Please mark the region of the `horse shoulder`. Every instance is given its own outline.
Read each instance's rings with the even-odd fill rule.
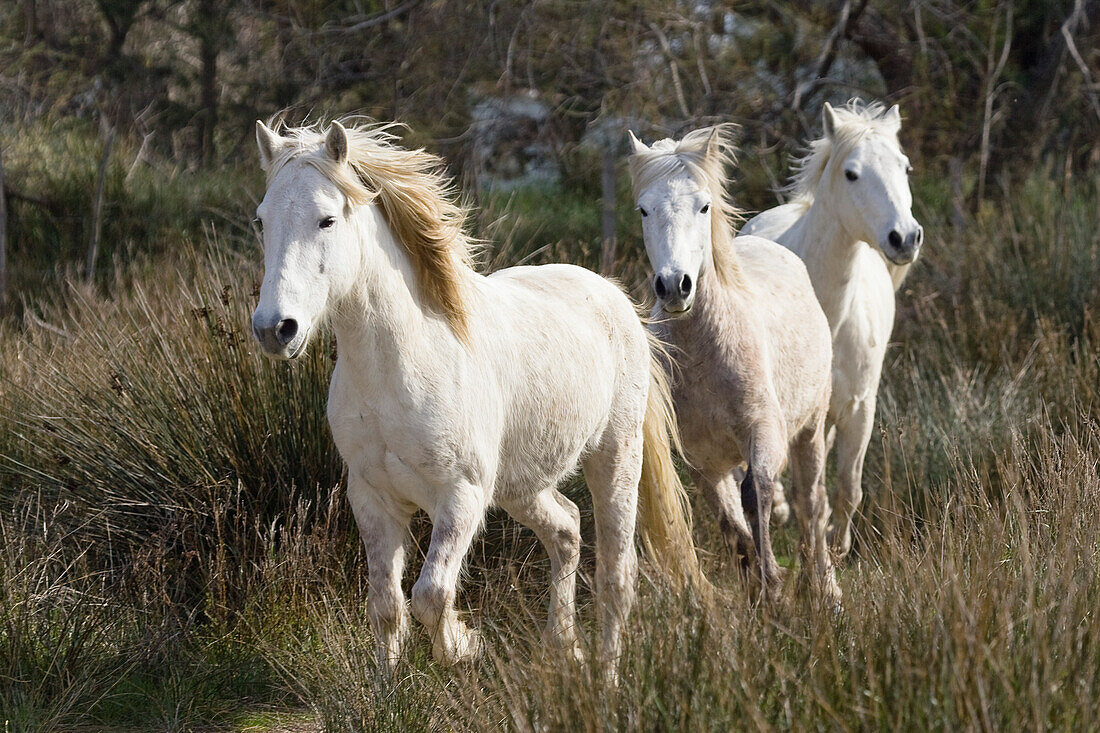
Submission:
[[[852,404],[873,398],[877,391],[886,350],[892,330],[895,310],[894,293],[890,274],[882,258],[867,246],[861,252],[856,272],[859,283],[852,306],[843,321],[834,328],[834,406],[841,405],[846,409]]]

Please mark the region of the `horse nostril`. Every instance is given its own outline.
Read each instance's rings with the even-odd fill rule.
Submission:
[[[891,246],[895,248],[900,248],[902,244],[903,240],[901,234],[896,230],[891,230],[888,236],[888,240]]]
[[[659,275],[654,277],[654,285],[653,285],[656,296],[661,299],[665,298],[667,294],[666,288],[660,276]]]
[[[284,346],[288,344],[294,339],[298,332],[298,325],[296,320],[292,319],[288,319],[280,321],[276,328],[276,335],[280,343]]]
[[[922,226],[918,226],[916,234],[916,245],[920,247],[923,243],[924,234],[924,230]]]
[[[692,281],[689,275],[685,274],[681,277],[680,286],[680,292],[682,297],[686,298],[690,295],[692,287]]]

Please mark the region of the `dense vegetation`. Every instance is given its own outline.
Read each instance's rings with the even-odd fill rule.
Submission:
[[[842,567],[843,613],[823,613],[796,595],[773,607],[736,593],[728,606],[709,607],[643,579],[617,688],[539,648],[549,562],[531,534],[495,513],[472,551],[462,604],[488,633],[490,652],[473,669],[441,669],[418,630],[394,680],[379,677],[364,611],[365,572],[323,411],[334,346],[323,337],[294,365],[270,363],[252,346],[248,322],[262,263],[249,219],[263,187],[248,138],[252,120],[293,104],[297,114],[359,110],[412,123],[407,140],[448,154],[459,174],[466,172],[470,90],[487,83],[500,95],[530,87],[550,97],[562,183],[503,192],[466,185],[480,206],[474,229],[491,242],[483,267],[564,260],[600,266],[599,159],[579,139],[600,116],[642,119],[649,130],[673,130],[727,116],[746,123],[734,195],[745,206],[767,206],[803,124],[790,110],[799,64],[815,66],[836,18],[811,4],[745,5],[745,17],[777,29],[728,54],[691,40],[717,18],[648,3],[573,4],[215,2],[23,0],[0,9],[4,61],[0,143],[7,187],[11,303],[0,327],[0,715],[9,730],[130,729],[521,729],[1093,729],[1100,726],[1100,422],[1100,248],[1096,123],[1079,68],[1064,46],[1053,70],[1036,40],[1056,39],[1077,8],[1089,20],[1096,4],[855,4],[840,57],[874,62],[887,98],[904,106],[903,140],[917,162],[914,211],[929,233],[924,253],[900,293],[894,345],[888,354],[854,555]],[[619,177],[617,273],[643,297],[638,221]],[[107,140],[101,258],[92,283],[82,277],[95,185]],[[710,574],[721,586],[738,588],[707,510],[698,504],[697,534]],[[773,70],[787,95],[737,85],[758,59]],[[217,105],[204,107],[203,44],[216,44]],[[1071,26],[1076,52],[1096,70],[1096,23]],[[585,546],[581,617],[591,632],[591,547]],[[669,42],[663,64],[638,65],[631,48],[661,48],[660,34]],[[1016,107],[1046,72],[1047,106]],[[901,62],[875,50],[873,33],[893,35]],[[234,33],[210,35],[199,20],[220,18]],[[794,555],[794,535],[786,528],[775,540],[783,555]],[[423,549],[428,527],[422,521],[413,540]],[[569,493],[587,507],[579,482]]]

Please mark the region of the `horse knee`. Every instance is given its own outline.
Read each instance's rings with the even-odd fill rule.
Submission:
[[[577,525],[562,526],[556,529],[554,533],[554,540],[563,557],[563,562],[568,562],[575,561],[579,558],[581,541],[579,525],[579,520]]]
[[[838,511],[845,514],[850,514],[858,507],[862,500],[863,496],[863,492],[860,478],[852,476],[848,476],[843,480],[838,481],[838,489],[836,493],[835,500]]]
[[[398,595],[394,593],[392,589],[372,589],[367,599],[367,612],[369,620],[376,628],[388,630],[398,629],[403,625],[405,614],[404,599]]]
[[[455,593],[453,589],[449,589],[429,578],[421,577],[414,585],[411,595],[412,614],[422,623],[429,628],[434,628],[438,623],[445,610],[450,606],[453,601]]]

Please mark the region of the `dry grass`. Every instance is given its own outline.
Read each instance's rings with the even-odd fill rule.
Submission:
[[[1100,431],[1099,296],[1100,254],[1095,183],[1069,193],[1037,178],[1006,202],[983,211],[965,232],[954,233],[943,220],[935,183],[916,193],[931,240],[904,293],[880,399],[879,430],[866,466],[867,501],[857,525],[857,548],[839,573],[846,600],[841,614],[823,612],[796,595],[771,608],[738,594],[727,607],[707,607],[643,580],[615,689],[589,668],[545,654],[537,641],[546,603],[547,560],[529,532],[494,514],[471,555],[463,603],[490,639],[490,652],[472,669],[435,666],[421,631],[414,633],[407,660],[392,680],[377,675],[366,616],[364,567],[344,502],[323,409],[331,355],[323,342],[303,364],[266,363],[247,340],[247,320],[259,258],[228,255],[218,242],[156,274],[130,278],[110,300],[78,288],[39,311],[65,335],[34,327],[4,330],[0,351],[0,715],[12,730],[125,729],[539,730],[700,729],[1094,729],[1100,726]],[[714,527],[700,506],[698,536],[714,579],[734,588]],[[517,225],[496,262],[517,261],[533,251]],[[592,639],[591,564],[582,565],[582,620]],[[783,530],[776,543],[792,556],[794,537]]]

